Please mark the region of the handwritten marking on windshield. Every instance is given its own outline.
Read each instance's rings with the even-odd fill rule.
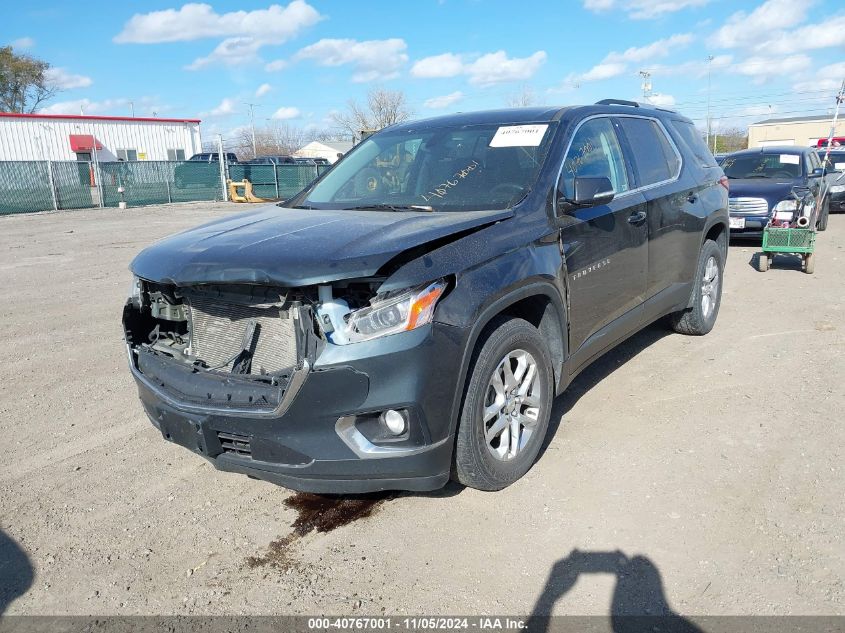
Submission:
[[[463,169],[458,171],[453,174],[453,179],[448,179],[438,185],[430,191],[425,194],[420,194],[424,201],[428,202],[435,198],[441,199],[448,194],[449,190],[457,186],[460,181],[464,179],[480,165],[477,160],[473,160],[473,162]]]

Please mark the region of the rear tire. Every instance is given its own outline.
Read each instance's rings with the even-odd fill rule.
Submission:
[[[486,328],[489,334],[474,354],[456,435],[452,479],[472,488],[488,491],[499,490],[517,481],[531,468],[544,441],[550,417],[554,386],[553,374],[547,344],[536,328],[523,319],[499,317]]]
[[[677,332],[688,335],[704,335],[711,331],[717,318],[721,300],[724,263],[724,257],[722,249],[712,240],[706,240],[700,251],[696,273],[693,281],[692,302],[691,307],[681,311],[673,313],[670,318],[673,329]]]
[[[810,274],[814,274],[815,264],[815,253],[810,253],[805,256],[804,269],[805,273]]]
[[[757,260],[757,268],[759,272],[766,272],[769,267],[769,258],[766,253],[760,252],[762,253],[758,253]]]

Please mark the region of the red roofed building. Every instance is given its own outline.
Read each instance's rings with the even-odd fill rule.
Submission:
[[[41,114],[0,113],[0,161],[43,160],[76,160],[105,162],[120,160],[158,161],[171,160],[184,160],[201,151],[200,120],[195,119]]]

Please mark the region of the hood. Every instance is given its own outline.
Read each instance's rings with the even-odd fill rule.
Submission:
[[[251,212],[218,220],[159,241],[141,252],[129,266],[133,273],[144,279],[181,286],[208,283],[266,284],[293,287],[375,275],[381,267],[405,250],[470,230],[480,228],[513,216],[513,210],[460,212],[436,212],[313,210],[281,208],[272,204]]]
[[[779,201],[786,199],[790,197],[790,191],[795,187],[801,188],[803,186],[800,180],[788,179],[777,179],[756,178],[752,179],[730,179],[729,184],[730,198],[739,197],[761,197],[768,201],[770,208]]]

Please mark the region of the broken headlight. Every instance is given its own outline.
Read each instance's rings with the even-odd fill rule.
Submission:
[[[422,285],[411,289],[378,295],[370,301],[370,306],[350,312],[343,327],[344,337],[350,344],[417,328],[432,321],[436,304],[446,289],[446,281],[441,279],[431,283]]]
[[[133,276],[127,299],[127,303],[130,303],[140,309],[142,302],[142,293],[141,280],[137,276]]]

